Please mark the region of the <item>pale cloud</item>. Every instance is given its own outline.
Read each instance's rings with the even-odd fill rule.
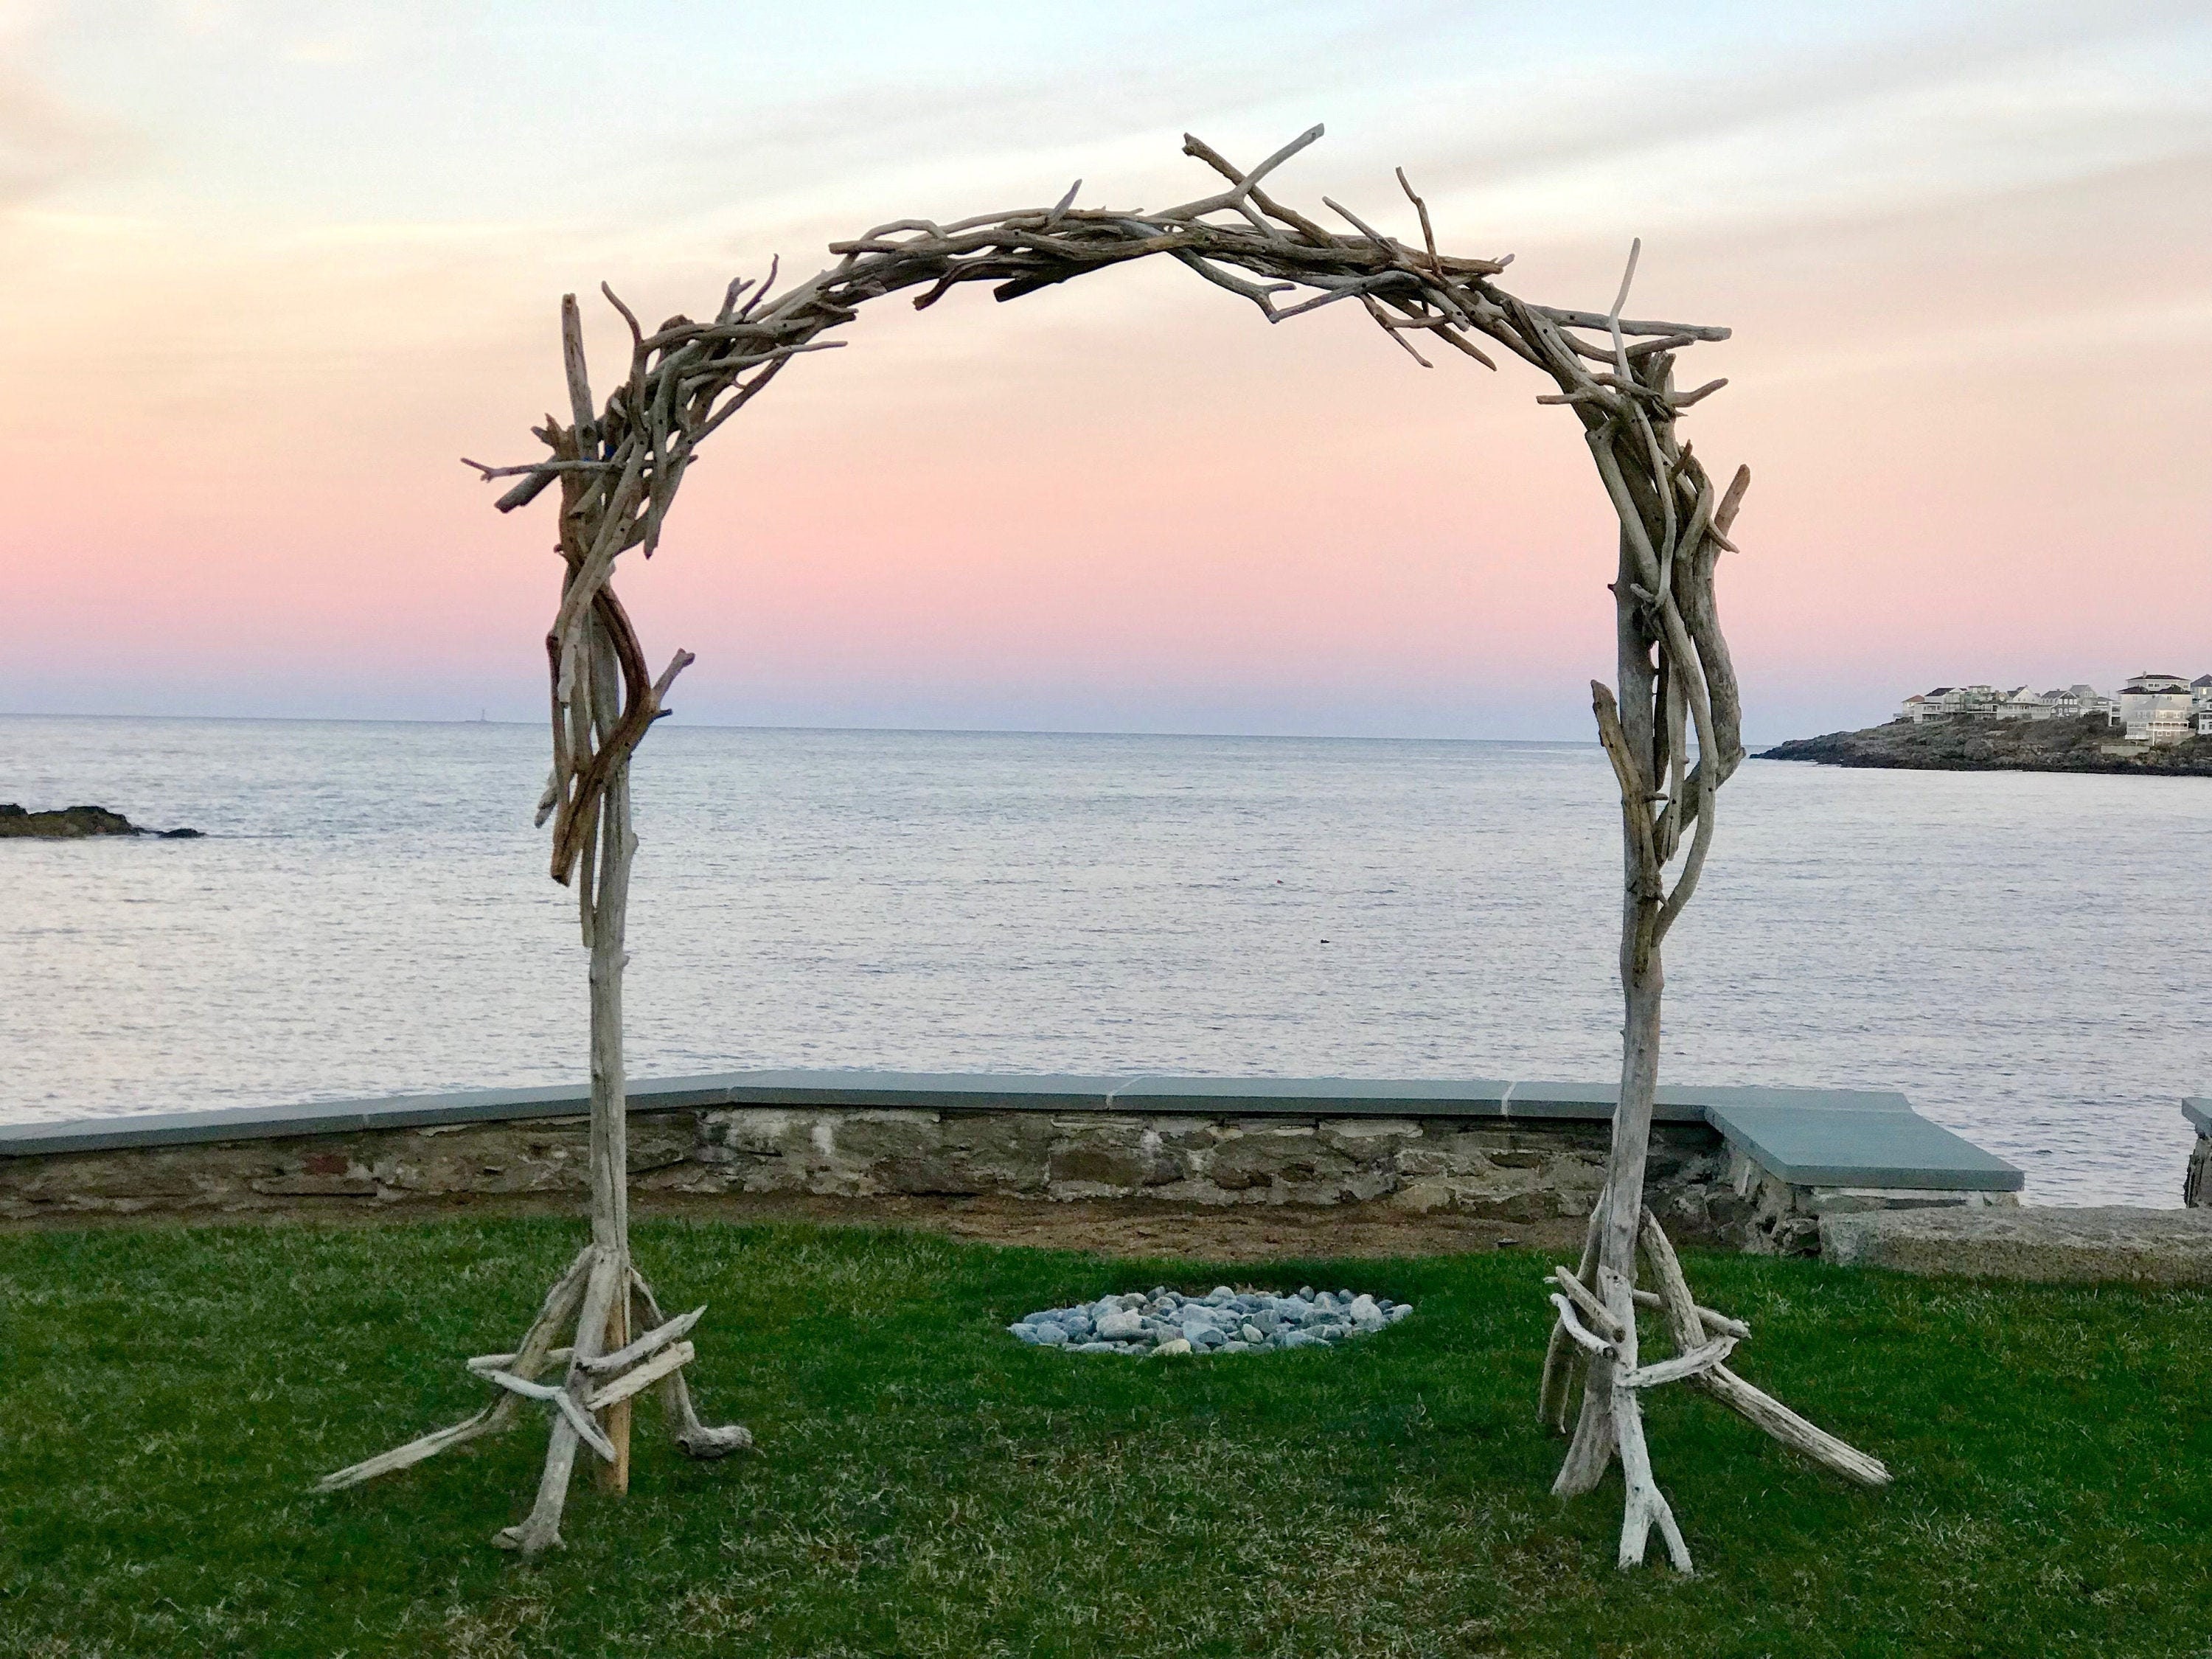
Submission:
[[[52,194],[66,185],[128,155],[135,145],[130,135],[120,126],[73,109],[24,76],[0,70],[0,212]]]
[[[1990,107],[2009,97],[2012,114],[2053,113],[2054,80],[2062,102],[2105,62],[2151,43],[2202,77],[2205,21],[2200,6],[2134,3],[2088,11],[2072,7],[2021,5],[1952,21],[1936,12],[1919,27],[1808,50],[1778,41],[1777,51],[1658,70],[1640,58],[1614,61],[1565,57],[1555,66],[1534,65],[1476,120],[1438,123],[1430,165],[1458,179],[1547,173],[1587,163],[1632,161],[1679,145],[1813,125],[1869,109],[1942,102],[1968,88],[1990,88]],[[2130,109],[2143,106],[2156,82],[2139,75],[2104,77],[2113,103]],[[2173,49],[2174,36],[2195,36],[2195,54]]]
[[[190,36],[210,36],[234,27],[241,21],[244,8],[234,0],[176,0],[171,14],[179,30]]]
[[[297,0],[172,0],[167,9],[167,20],[179,33],[193,39],[229,37],[273,46],[277,56],[288,61],[307,63],[355,62],[362,53],[381,8]]]
[[[349,32],[324,36],[295,38],[287,41],[279,50],[279,55],[287,62],[307,64],[351,64],[364,61],[369,53],[364,35]]]
[[[1509,227],[1532,241],[1585,234],[1600,226],[1733,234],[1790,225],[1840,224],[1925,204],[1976,200],[2201,152],[2212,140],[2212,28],[2123,11],[2111,18],[1891,40],[1820,63],[1784,58],[1705,77],[1650,77],[1641,84],[1609,76],[1505,103],[1481,129],[1480,143],[1437,130],[1417,178],[1444,220]]]

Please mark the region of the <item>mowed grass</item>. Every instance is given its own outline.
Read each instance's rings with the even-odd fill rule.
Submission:
[[[2200,1291],[1937,1282],[1718,1255],[1690,1258],[1701,1296],[1752,1321],[1742,1372],[1891,1463],[1895,1487],[1864,1494],[1799,1462],[1698,1395],[1668,1388],[1650,1402],[1655,1460],[1698,1561],[1697,1577],[1613,1570],[1619,1486],[1564,1506],[1547,1494],[1560,1446],[1532,1421],[1547,1310],[1532,1254],[1279,1267],[1121,1261],[959,1243],[925,1234],[659,1223],[637,1228],[636,1255],[671,1308],[711,1303],[691,1374],[708,1419],[747,1421],[759,1454],[700,1466],[665,1445],[653,1407],[641,1410],[633,1490],[618,1500],[577,1480],[561,1553],[526,1565],[488,1546],[533,1492],[544,1443],[541,1422],[336,1498],[307,1495],[313,1477],[465,1413],[484,1397],[459,1359],[507,1346],[580,1238],[573,1224],[504,1221],[378,1228],[111,1231],[0,1240],[0,1653],[13,1655],[832,1656],[836,1655],[2212,1655],[2212,1297]],[[1345,1350],[1144,1362],[1024,1349],[1000,1328],[1027,1310],[1163,1282],[1201,1291],[1219,1281],[1364,1289],[1417,1304],[1415,1318]]]

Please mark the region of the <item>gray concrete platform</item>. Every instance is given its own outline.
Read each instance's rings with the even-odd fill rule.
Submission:
[[[1810,1109],[1800,1104],[1716,1103],[1706,1108],[1706,1120],[1752,1160],[1792,1186],[2016,1193],[2025,1180],[2020,1169],[1908,1109]]]
[[[2052,1281],[2122,1281],[2175,1285],[2212,1285],[2212,1211],[2151,1210],[2117,1207],[2022,1207],[1899,1210],[1826,1217],[1820,1222],[1821,1256],[1838,1264],[1890,1268],[1908,1273]]]

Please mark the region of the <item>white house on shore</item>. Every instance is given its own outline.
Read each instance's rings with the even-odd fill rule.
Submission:
[[[2128,740],[2158,744],[2178,743],[2192,732],[2199,710],[2191,683],[2177,675],[2143,673],[2129,679],[2120,692],[2121,716]]]
[[[2191,681],[2172,674],[2144,673],[2130,678],[2116,697],[2108,697],[2085,684],[2036,693],[2024,686],[2006,690],[1986,684],[1941,687],[1905,698],[1897,718],[1913,724],[1950,720],[2036,720],[2094,717],[2123,728],[2128,741],[2160,744],[2179,743],[2196,732],[2212,736],[2212,673]]]

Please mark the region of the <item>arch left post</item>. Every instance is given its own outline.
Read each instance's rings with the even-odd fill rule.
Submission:
[[[670,1319],[631,1261],[628,1231],[626,1083],[623,1036],[627,902],[636,840],[631,825],[629,765],[634,750],[661,712],[668,686],[693,658],[680,650],[658,680],[649,678],[638,641],[611,584],[618,555],[656,533],[681,465],[670,469],[665,434],[638,417],[644,344],[629,313],[637,350],[629,380],[601,412],[591,398],[575,297],[562,301],[562,344],[573,422],[564,427],[551,416],[539,434],[554,453],[499,501],[502,511],[526,503],[556,479],[561,485],[560,548],[565,567],[560,605],[547,639],[553,764],[537,819],[553,825],[550,875],[576,890],[582,941],[589,953],[590,1238],[556,1280],[516,1347],[461,1362],[495,1397],[469,1419],[321,1478],[313,1490],[331,1493],[409,1467],[482,1436],[511,1429],[526,1403],[543,1408],[549,1425],[548,1450],[535,1500],[524,1521],[500,1530],[492,1541],[530,1556],[556,1546],[579,1446],[597,1458],[603,1488],[627,1490],[632,1403],[647,1389],[657,1389],[669,1435],[685,1455],[708,1460],[751,1446],[743,1425],[706,1426],[696,1414],[683,1369],[696,1354],[690,1336],[704,1307]]]

